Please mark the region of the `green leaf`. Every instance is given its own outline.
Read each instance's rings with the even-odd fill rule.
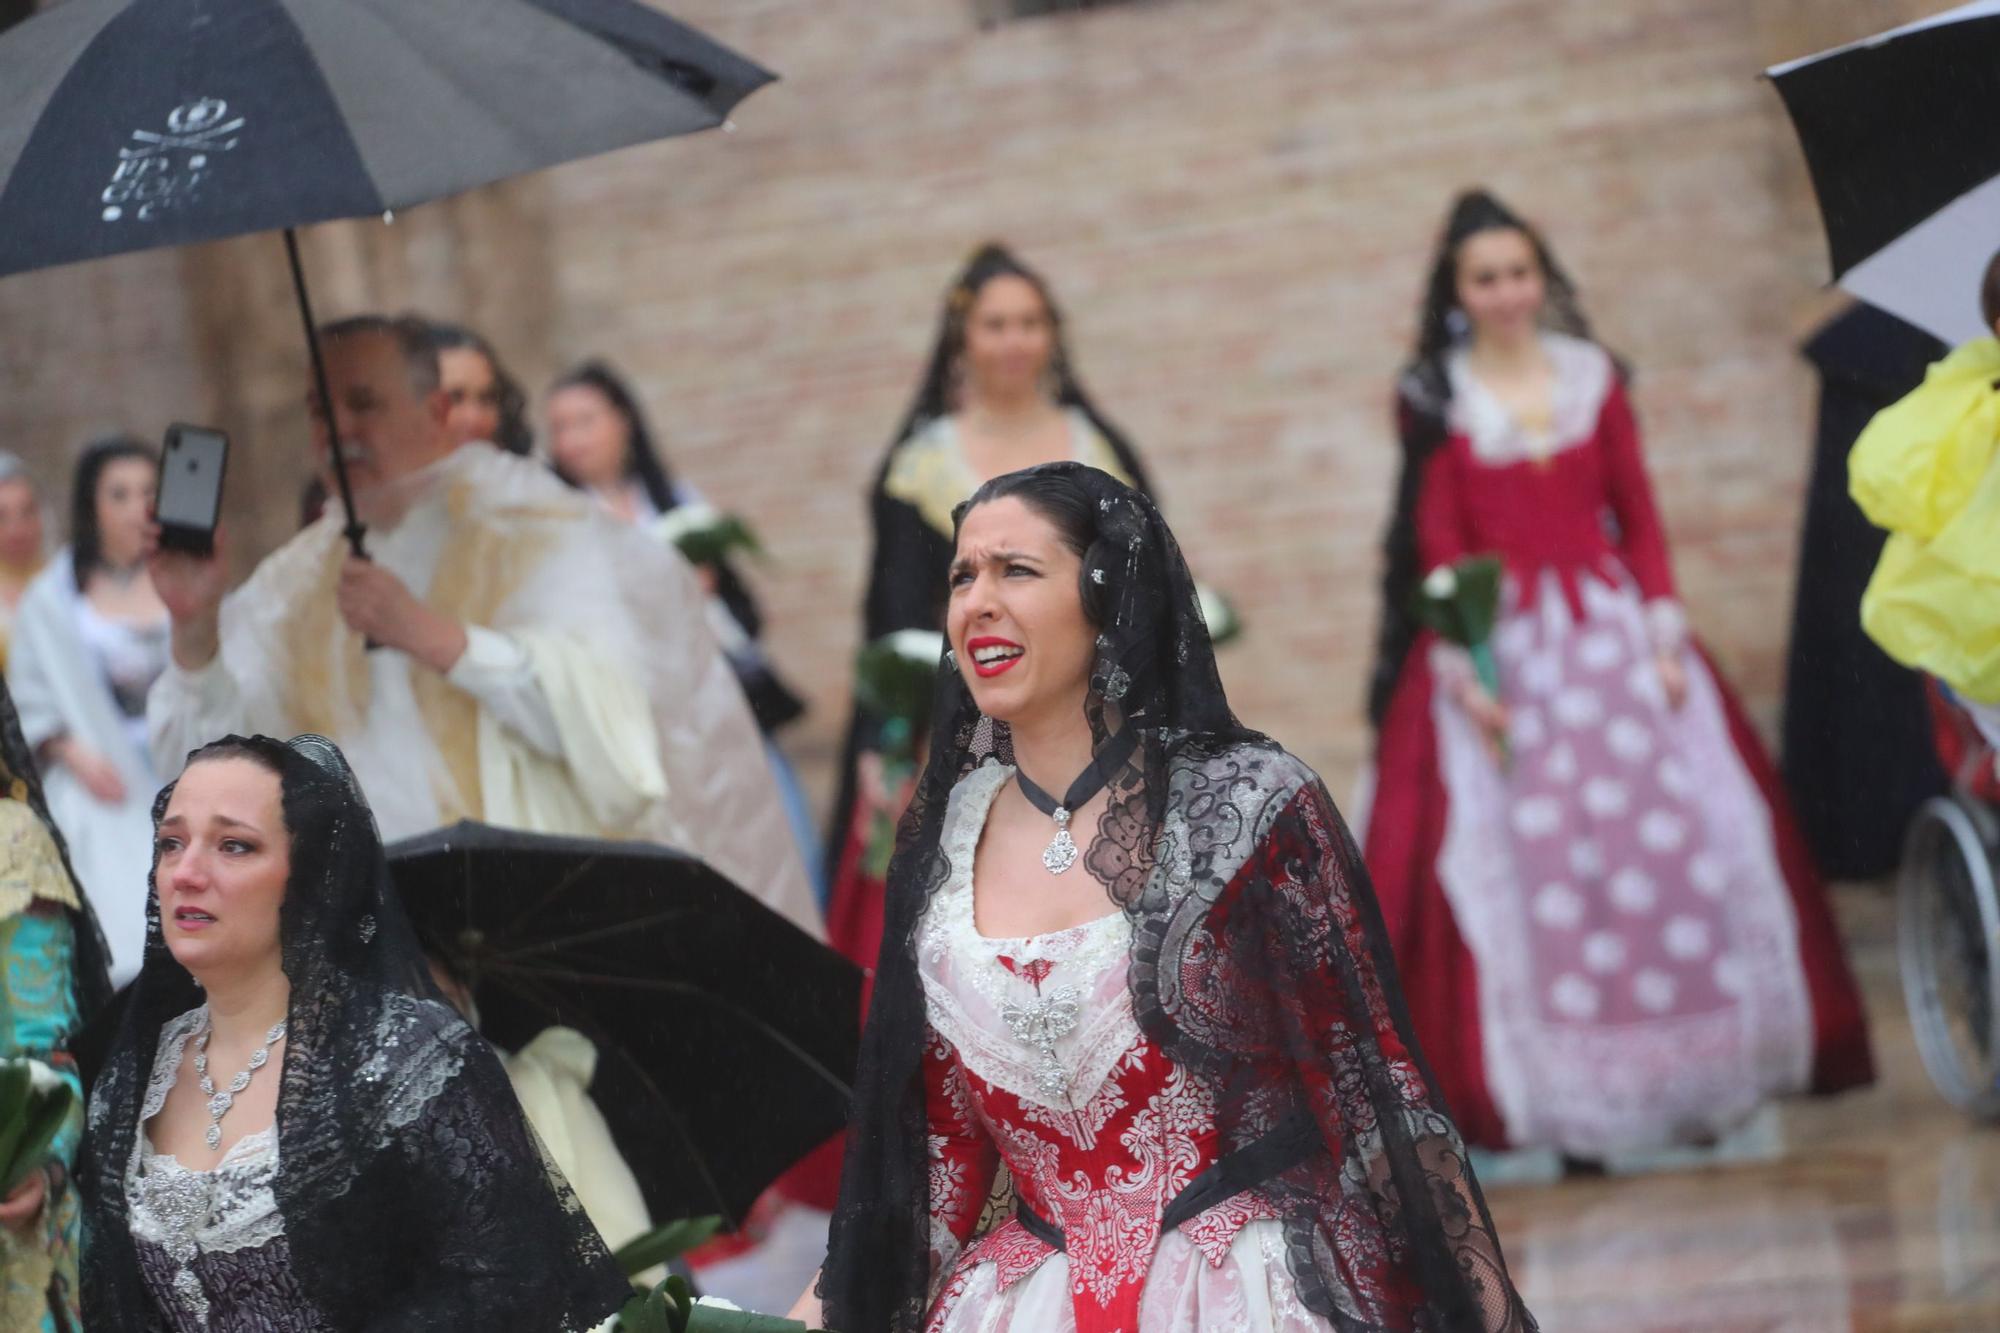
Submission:
[[[782,1317],[743,1311],[734,1311],[697,1303],[691,1307],[684,1333],[809,1333],[806,1324]]]
[[[616,1327],[619,1333],[677,1333],[667,1316],[667,1308],[656,1292],[635,1295],[620,1311]]]
[[[28,1126],[31,1110],[32,1079],[28,1062],[24,1059],[12,1059],[0,1063],[0,1179],[17,1183],[27,1172],[20,1160],[20,1147]]]
[[[943,646],[940,636],[930,636],[938,639],[938,656],[925,661],[910,655],[904,634],[892,634],[875,640],[863,647],[857,655],[854,690],[860,707],[881,720],[899,719],[914,720],[928,717],[932,704]]]
[[[48,1159],[50,1147],[75,1109],[77,1102],[76,1093],[65,1082],[52,1091],[32,1097],[21,1120],[21,1127],[6,1174],[0,1177],[0,1198],[9,1192],[33,1171],[40,1168]]]
[[[613,1257],[627,1277],[672,1260],[710,1239],[721,1229],[722,1218],[714,1216],[671,1221],[627,1243]]]

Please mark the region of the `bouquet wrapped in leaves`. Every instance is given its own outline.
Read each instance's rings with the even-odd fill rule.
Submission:
[[[888,634],[866,645],[857,656],[855,688],[857,702],[879,725],[879,749],[883,762],[883,785],[889,791],[899,790],[916,771],[919,730],[928,719],[945,644],[943,635],[935,631],[905,630]],[[862,862],[863,872],[873,878],[885,878],[894,846],[895,821],[887,810],[874,811]]]
[[[718,510],[708,504],[694,503],[676,506],[653,521],[649,528],[656,537],[673,545],[691,565],[716,565],[738,550],[753,556],[762,556],[763,549],[755,534],[740,516]]]
[[[40,1061],[24,1058],[0,1059],[0,1198],[8,1195],[34,1171],[42,1169],[48,1161],[51,1146],[78,1103],[74,1089],[54,1069]]]
[[[809,1333],[805,1324],[785,1318],[749,1312],[714,1298],[695,1298],[686,1277],[671,1275],[650,1290],[635,1295],[619,1314],[615,1327],[618,1333]],[[613,1256],[628,1276],[673,1260],[712,1237],[720,1228],[720,1218],[708,1217],[670,1222],[628,1243]]]
[[[1497,558],[1479,555],[1435,568],[1423,581],[1412,598],[1411,612],[1416,620],[1441,638],[1466,650],[1479,682],[1495,700],[1501,698],[1500,677],[1490,644],[1500,609],[1503,567]]]

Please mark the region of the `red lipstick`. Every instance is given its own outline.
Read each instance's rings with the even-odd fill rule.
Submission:
[[[1013,668],[1024,657],[1025,649],[1013,641],[997,637],[983,636],[967,641],[966,650],[972,661],[974,672],[982,678],[996,677]]]

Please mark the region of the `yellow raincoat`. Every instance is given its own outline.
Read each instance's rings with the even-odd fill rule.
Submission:
[[[1860,605],[1863,629],[1895,660],[1938,677],[1960,694],[1983,703],[2000,703],[2000,466],[2000,340],[1984,337],[1964,345],[1930,368],[1923,385],[1873,418],[1849,455],[1850,493],[1872,523],[1891,533]]]

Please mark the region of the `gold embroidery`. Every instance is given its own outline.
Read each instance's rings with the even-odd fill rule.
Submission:
[[[0,919],[9,918],[26,909],[33,900],[42,900],[73,909],[80,907],[77,891],[62,862],[48,828],[28,803],[19,799],[0,799]]]
[[[278,683],[280,714],[299,730],[334,737],[346,735],[366,715],[370,697],[370,681],[362,637],[350,631],[338,613],[337,590],[348,547],[337,539],[329,542],[313,581],[289,606],[277,629],[277,641],[285,645],[287,658]]]
[[[968,465],[958,444],[955,425],[947,418],[933,420],[896,447],[883,482],[885,493],[914,507],[927,524],[946,537],[953,534],[952,510],[979,487],[980,480]],[[1133,484],[1110,443],[1084,413],[1073,409],[1068,413],[1075,443],[1074,458],[1106,472],[1128,485]]]
[[[445,497],[448,537],[425,602],[463,625],[494,627],[498,614],[539,565],[554,540],[547,527],[582,521],[577,512],[556,507],[517,507],[495,514],[473,515],[473,486],[461,479]],[[478,750],[478,706],[474,699],[433,671],[413,672],[413,690],[426,730],[439,751],[454,791],[438,791],[439,818],[444,823],[483,817],[484,805]]]

